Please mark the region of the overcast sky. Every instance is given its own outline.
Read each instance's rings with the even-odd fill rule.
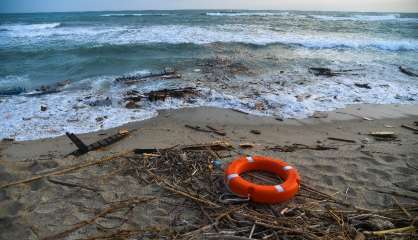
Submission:
[[[44,12],[67,11],[89,11],[112,10],[132,10],[155,9],[257,9],[298,10],[321,10],[326,11],[330,10],[343,11],[387,11],[418,12],[418,0],[0,0],[0,12]]]

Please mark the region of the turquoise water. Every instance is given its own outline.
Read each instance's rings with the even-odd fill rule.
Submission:
[[[418,79],[398,72],[398,65],[418,69],[418,14],[269,11],[202,11],[140,11],[18,14],[0,14],[0,92],[9,94],[0,99],[0,113],[3,117],[0,123],[0,137],[15,136],[20,140],[59,135],[69,129],[78,132],[92,131],[154,116],[158,109],[185,107],[205,105],[237,108],[256,114],[290,117],[305,117],[317,110],[327,110],[353,103],[408,103],[417,101]],[[147,104],[135,112],[124,108],[120,96],[128,87],[115,85],[113,79],[118,76],[159,71],[166,66],[176,68],[184,77],[180,80],[147,82],[130,88],[142,91],[187,85],[195,86],[209,92],[193,104],[178,102]],[[199,62],[219,56],[246,65],[253,74],[246,76],[235,76],[227,82],[204,81],[207,75],[199,74]],[[90,108],[84,113],[82,109],[72,115],[67,112],[77,103],[70,98],[81,98],[87,95],[97,98],[112,97],[112,106]],[[358,74],[329,78],[314,76],[308,71],[308,67],[330,67],[334,69],[363,69]],[[72,83],[61,92],[38,97],[24,95],[43,85],[51,85],[67,79]],[[93,112],[98,116],[111,112],[125,115],[98,125],[92,117],[84,116]],[[56,106],[62,110],[57,112],[54,107],[47,113],[38,113],[40,104]],[[355,82],[368,83],[374,86],[370,91],[352,87]],[[261,111],[252,107],[260,100],[269,108]],[[37,123],[52,131],[47,133],[33,127]],[[230,85],[246,86],[255,81],[254,87],[238,88]],[[70,118],[83,118],[77,123],[69,123]],[[314,96],[301,102],[300,95]],[[47,114],[47,118],[32,118]],[[69,101],[68,106],[61,101]],[[66,124],[56,124],[57,120]]]

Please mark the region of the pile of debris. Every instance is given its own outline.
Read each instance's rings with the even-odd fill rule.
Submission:
[[[133,90],[128,91],[125,95],[124,100],[126,102],[125,107],[130,109],[139,108],[138,102],[143,101],[141,100],[146,99],[151,102],[160,101],[165,101],[169,98],[180,98],[189,101],[195,97],[199,96],[199,90],[193,87],[184,87],[186,88],[164,89],[153,91],[148,92],[143,94],[137,91]]]
[[[157,202],[168,213],[169,224],[161,224],[143,227],[127,228],[122,225],[107,229],[98,235],[87,235],[84,239],[253,239],[364,239],[368,238],[379,239],[395,238],[400,239],[414,239],[418,236],[416,232],[418,211],[418,205],[410,206],[399,205],[395,209],[373,210],[359,208],[320,191],[303,183],[300,191],[292,201],[283,204],[269,205],[255,204],[248,199],[232,196],[224,185],[224,170],[226,162],[220,159],[230,158],[233,147],[226,143],[216,142],[215,143],[180,146],[164,149],[140,149],[93,161],[2,186],[0,188],[26,183],[46,177],[58,175],[96,165],[108,164],[115,160],[120,168],[114,174],[118,173],[130,176],[138,180],[139,187],[158,186],[162,191],[155,193],[164,195],[136,197],[123,201],[114,202],[108,207],[100,211],[92,218],[70,226],[63,232],[55,233],[47,239],[59,239],[64,238],[77,231],[82,231],[92,225],[98,225],[99,219],[110,217],[117,211],[128,211],[140,204],[145,208],[153,208]],[[244,177],[259,184],[277,184],[278,180],[266,174],[248,173]],[[128,222],[132,214],[126,214],[123,222]]]
[[[241,62],[234,61],[229,58],[217,57],[215,58],[205,59],[198,63],[197,66],[201,67],[202,74],[205,74],[209,81],[228,80],[229,77],[233,77],[237,75],[252,75],[253,73],[248,66]]]
[[[191,205],[184,205],[185,210],[191,206],[200,211],[200,216],[194,219],[192,228],[180,228],[174,221],[170,229],[176,231],[162,237],[184,239],[275,239],[284,236],[289,239],[363,239],[367,236],[371,237],[392,236],[416,237],[416,221],[409,216],[418,216],[418,206],[389,209],[377,211],[358,208],[304,184],[299,194],[290,203],[275,205],[261,205],[239,198],[224,198],[229,192],[224,183],[224,175],[220,159],[224,156],[227,149],[213,150],[210,145],[201,145],[195,148],[182,147],[160,150],[152,154],[137,154],[128,157],[135,177],[144,184],[156,184],[167,191],[187,200]],[[265,175],[251,172],[249,180],[266,184],[275,184],[277,180]]]

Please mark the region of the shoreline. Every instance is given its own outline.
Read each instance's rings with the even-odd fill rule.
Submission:
[[[275,116],[265,116],[248,113],[238,110],[227,108],[201,106],[197,107],[187,107],[176,109],[171,109],[157,110],[157,115],[152,117],[141,120],[129,122],[118,126],[81,133],[75,133],[78,135],[92,135],[97,134],[101,135],[109,133],[115,133],[117,129],[130,129],[142,126],[144,122],[161,119],[161,115],[166,116],[170,114],[184,113],[198,111],[208,109],[216,110],[218,112],[225,112],[220,114],[222,121],[229,121],[221,115],[231,113],[237,118],[236,113],[246,116],[247,119],[265,119],[270,123],[274,123],[278,122],[285,125],[314,124],[324,122],[355,120],[394,119],[414,116],[418,116],[418,111],[417,104],[350,104],[342,108],[338,108],[332,111],[316,112],[311,116],[299,119],[291,118],[282,119]],[[64,133],[63,135],[29,140],[16,140],[12,138],[14,142],[28,142],[44,140],[48,140],[65,137],[66,137]]]

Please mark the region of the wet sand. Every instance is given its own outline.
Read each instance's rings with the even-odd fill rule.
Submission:
[[[212,108],[197,108],[163,111],[156,118],[128,124],[118,128],[79,135],[84,142],[90,143],[115,133],[121,129],[128,129],[132,132],[128,137],[104,149],[94,151],[80,157],[64,157],[76,148],[66,136],[56,138],[22,142],[10,142],[4,141],[0,143],[0,185],[23,179],[69,166],[96,160],[104,156],[129,151],[136,148],[165,148],[180,144],[206,143],[221,140],[231,142],[240,153],[269,155],[279,157],[293,165],[300,171],[302,181],[317,189],[360,207],[371,208],[383,208],[396,206],[393,197],[403,204],[409,204],[418,202],[418,135],[411,130],[402,128],[402,124],[413,126],[418,119],[418,105],[354,105],[325,114],[319,118],[280,121],[274,118],[253,116],[231,110]],[[133,177],[118,174],[118,161],[63,175],[57,178],[82,185],[87,188],[74,188],[53,183],[46,178],[26,184],[0,189],[0,239],[39,239],[68,228],[73,224],[90,218],[94,214],[85,209],[101,209],[106,202],[118,201],[129,196],[140,196],[160,192],[155,186],[141,187]],[[141,208],[134,210],[134,219],[128,224],[141,226],[150,223],[165,224],[168,213],[157,207],[147,209]],[[267,151],[263,149],[267,146],[288,146],[294,144],[303,144],[309,146],[323,145],[338,148],[325,151],[302,149],[291,152]],[[204,127],[208,125],[226,131],[224,137],[212,133],[200,132],[184,127],[185,124]],[[393,131],[398,139],[390,141],[378,141],[367,134],[376,131]],[[87,228],[68,238],[75,239],[94,229]],[[239,143],[252,143],[255,147],[245,150],[239,149]],[[331,140],[330,137],[354,140],[355,143]],[[251,130],[258,130],[260,134],[251,133]]]

